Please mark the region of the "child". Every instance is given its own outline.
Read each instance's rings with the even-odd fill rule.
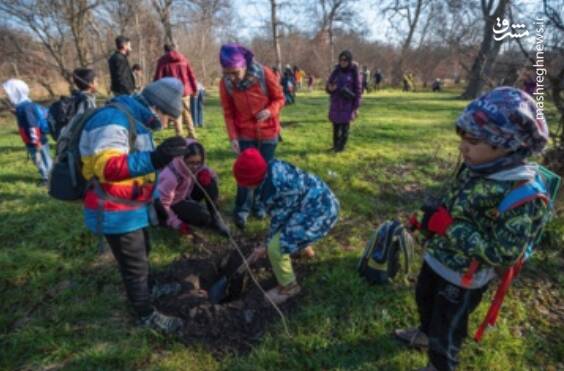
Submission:
[[[179,231],[183,235],[190,234],[190,225],[212,228],[224,236],[228,236],[228,229],[218,217],[211,202],[216,205],[219,195],[217,175],[205,165],[205,151],[203,146],[198,142],[192,139],[187,139],[187,152],[185,156],[176,158],[159,174],[158,185],[159,199],[155,200],[155,205],[159,219],[161,223]],[[190,173],[194,174],[200,186],[195,183]],[[208,200],[200,187],[207,193],[211,200]],[[206,207],[201,204],[201,200],[205,201]]]
[[[78,90],[73,92],[74,105],[75,109],[74,114],[77,115],[96,107],[96,95],[98,83],[96,74],[94,70],[86,68],[78,68],[73,71],[73,81]]]
[[[413,346],[428,347],[429,364],[425,370],[454,370],[458,363],[458,355],[463,339],[467,336],[468,316],[479,304],[490,280],[495,277],[495,269],[509,267],[521,257],[528,246],[535,242],[548,218],[549,212],[544,199],[534,198],[503,213],[498,213],[497,208],[506,195],[518,185],[534,179],[539,172],[537,164],[527,162],[528,157],[544,148],[548,140],[548,130],[544,118],[537,119],[535,101],[523,91],[509,87],[500,87],[471,102],[457,121],[456,128],[461,140],[459,147],[464,164],[446,193],[436,205],[427,205],[419,215],[414,215],[410,221],[411,227],[426,237],[424,261],[416,286],[416,301],[421,322],[418,328],[395,331],[397,337]]]
[[[273,160],[267,163],[258,150],[251,148],[240,153],[233,167],[234,175],[239,186],[256,189],[258,196],[257,200],[263,205],[271,219],[266,245],[266,247],[257,248],[250,259],[252,261],[268,254],[278,285],[266,293],[269,299],[278,305],[299,293],[301,289],[296,280],[292,267],[290,256],[303,250],[310,257],[314,255],[311,244],[325,236],[338,220],[339,202],[326,184],[318,178],[301,170],[290,164],[279,160]]]
[[[145,84],[144,83],[144,78],[143,69],[140,64],[134,64],[131,69],[134,78],[135,84],[135,92],[140,92],[143,88]]]
[[[49,151],[48,139],[46,134],[47,130],[46,110],[41,106],[31,101],[29,97],[29,87],[24,81],[16,79],[11,79],[4,82],[2,86],[15,110],[20,135],[27,149],[29,155],[39,171],[42,185],[47,185],[49,173],[52,166],[52,160]]]

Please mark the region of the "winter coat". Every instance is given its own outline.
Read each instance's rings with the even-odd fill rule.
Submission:
[[[27,148],[36,148],[48,143],[48,139],[46,133],[46,128],[48,127],[45,108],[29,100],[26,100],[19,104],[15,107],[18,127],[20,135]]]
[[[348,123],[352,121],[353,115],[358,109],[361,103],[362,85],[362,78],[361,74],[358,70],[358,65],[352,62],[349,67],[344,71],[337,65],[328,79],[327,85],[332,84],[336,84],[337,88],[332,92],[327,91],[330,95],[330,103],[329,120],[334,123]],[[354,94],[354,98],[345,97],[343,93],[344,88],[348,89]]]
[[[136,136],[134,148],[130,148],[129,123],[126,114],[112,107],[106,107],[87,121],[81,134],[79,147],[82,161],[82,172],[85,179],[97,178],[106,193],[115,197],[138,202],[136,206],[100,199],[93,189],[87,190],[84,200],[84,214],[86,227],[94,233],[98,233],[97,217],[101,215],[101,234],[117,234],[130,232],[149,226],[149,204],[152,198],[155,170],[149,154],[155,149],[150,128],[157,119],[140,97],[134,96],[118,96],[110,102],[117,102],[126,107],[136,123]]]
[[[96,98],[95,94],[90,93],[82,91],[74,91],[72,95],[75,109],[73,114],[78,115],[83,113],[90,109],[96,108]]]
[[[179,202],[189,198],[195,186],[194,179],[189,175],[189,170],[182,157],[177,157],[166,167],[159,173],[158,186],[157,185],[159,199],[163,207],[167,214],[167,219],[166,223],[170,228],[179,229],[183,222],[179,218],[172,209],[172,206]],[[198,178],[203,172],[208,172],[212,178],[217,179],[217,175],[213,170],[204,165],[194,174]],[[189,144],[196,141],[191,139],[187,139]]]
[[[164,77],[172,77],[176,78],[182,82],[184,86],[184,92],[183,96],[195,95],[197,91],[197,81],[189,60],[180,52],[173,50],[160,57],[158,61],[154,77],[154,80],[158,80]]]
[[[108,60],[111,80],[111,91],[116,95],[128,95],[134,92],[135,88],[135,80],[129,64],[128,57],[117,50]]]
[[[220,96],[223,109],[227,132],[230,140],[239,139],[262,140],[271,140],[277,138],[280,131],[280,123],[279,118],[280,112],[284,104],[284,96],[279,82],[276,76],[270,68],[262,66],[264,73],[264,81],[267,93],[265,93],[258,80],[251,85],[245,90],[240,90],[235,86],[229,93],[223,78],[220,82]],[[270,118],[260,123],[256,120],[256,114],[264,109],[268,109],[271,114]]]
[[[426,242],[427,251],[425,259],[436,273],[455,284],[461,283],[448,278],[458,274],[460,278],[468,269],[473,259],[477,259],[481,267],[475,277],[474,287],[482,286],[495,276],[494,267],[506,267],[514,264],[529,245],[535,242],[549,216],[549,211],[542,199],[536,199],[498,215],[496,209],[504,198],[518,183],[535,176],[538,168],[534,165],[525,165],[518,168],[484,177],[472,175],[468,169],[462,170],[441,201],[448,209],[454,221],[443,236],[436,235]]]
[[[276,233],[280,233],[280,246],[283,253],[292,254],[306,247],[310,244],[324,237],[337,222],[340,208],[339,202],[327,184],[315,176],[304,171],[288,163],[278,160],[274,160],[269,163],[266,178],[257,190],[259,196],[260,208],[264,208],[271,218],[270,226],[268,231],[267,240],[270,241]]]

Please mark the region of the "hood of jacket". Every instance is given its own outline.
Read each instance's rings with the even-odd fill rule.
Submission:
[[[178,51],[174,50],[169,52],[168,52],[164,55],[163,55],[162,59],[164,63],[182,63],[187,61],[186,57],[181,53]]]
[[[29,100],[29,87],[24,81],[17,79],[10,79],[2,84],[3,89],[4,89],[11,103],[15,106],[19,105],[19,104]]]

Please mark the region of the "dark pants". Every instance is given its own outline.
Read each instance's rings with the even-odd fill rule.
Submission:
[[[344,151],[348,139],[350,123],[333,123],[333,149],[336,151]]]
[[[480,302],[483,294],[487,290],[487,285],[479,289],[464,289],[448,282],[435,273],[427,264],[424,262],[416,284],[416,300],[421,323],[420,330],[429,337],[429,347],[428,354],[430,363],[439,370],[454,370],[458,363],[458,355],[462,342],[467,335],[468,319],[470,313],[474,311]]]
[[[191,103],[191,111],[193,122],[196,127],[203,127],[203,116],[204,112],[203,111],[204,91],[200,90],[195,97],[190,97]]]
[[[135,311],[139,317],[147,316],[153,312],[149,284],[149,262],[148,258],[150,251],[150,242],[148,233],[146,228],[131,232],[120,234],[104,235],[118,264],[126,290],[127,296]]]
[[[255,193],[247,188],[238,187],[235,203],[235,209],[234,213],[236,217],[246,220],[250,213],[255,203]],[[248,148],[257,148],[266,161],[269,162],[274,159],[276,147],[278,142],[276,139],[271,140],[262,141],[250,140],[239,140],[240,152]],[[254,212],[261,212],[264,210],[257,210]]]
[[[180,220],[189,225],[200,227],[207,227],[213,225],[215,218],[214,204],[217,204],[219,193],[218,184],[214,178],[209,186],[202,187],[211,199],[211,203],[205,196],[203,191],[198,186],[194,186],[192,191],[188,198],[176,203],[171,206],[172,211],[177,215]],[[167,214],[159,200],[155,200],[155,207],[159,220],[162,225],[166,225]],[[205,200],[205,207],[200,201]]]

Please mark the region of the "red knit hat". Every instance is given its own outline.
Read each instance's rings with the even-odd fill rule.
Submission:
[[[238,185],[242,187],[251,187],[258,186],[263,181],[267,171],[267,164],[259,151],[255,148],[248,148],[240,153],[233,166],[233,172]]]

